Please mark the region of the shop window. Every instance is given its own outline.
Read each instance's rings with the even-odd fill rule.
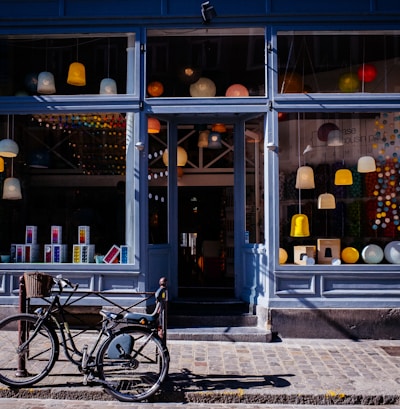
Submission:
[[[91,94],[126,94],[127,56],[127,38],[111,36],[103,37],[86,36],[78,38],[74,37],[60,36],[56,38],[40,36],[32,36],[26,37],[21,36],[12,38],[6,37],[1,38],[0,48],[2,52],[3,62],[0,68],[0,96],[49,95],[47,94],[68,95]]]
[[[278,93],[341,93],[345,94],[362,93],[396,93],[400,92],[398,80],[400,67],[398,62],[400,54],[399,47],[400,35],[392,32],[388,34],[380,32],[329,32],[325,33],[307,32],[280,32],[278,36],[278,65],[279,72]]]
[[[265,78],[264,51],[265,45],[263,29],[221,29],[199,29],[197,30],[149,30],[147,41],[147,53],[146,57],[147,65],[147,97],[238,97],[265,96]],[[162,84],[158,87],[154,88],[154,84]]]
[[[75,260],[74,244],[89,244],[87,262],[95,262],[94,255],[105,255],[113,245],[122,246],[126,245],[125,230],[125,190],[126,156],[125,114],[115,113],[76,114],[9,116],[0,118],[4,135],[9,128],[9,137],[15,140],[19,148],[18,154],[15,158],[4,157],[4,171],[0,172],[3,200],[0,201],[0,250],[2,254],[9,254],[14,244],[26,244],[26,226],[35,226],[39,253],[33,261],[46,262],[45,245],[52,244],[52,226],[60,226],[61,230],[56,243],[65,245],[65,254],[60,260],[71,263]],[[4,199],[5,179],[11,176],[20,180],[22,198],[18,200]],[[87,226],[88,230],[83,243],[79,242],[79,226]]]
[[[299,265],[355,263],[385,264],[400,263],[400,222],[399,193],[400,189],[398,156],[400,147],[399,137],[400,117],[398,113],[381,112],[383,113],[336,114],[300,113],[282,115],[279,124],[279,135],[280,257],[280,262]]]

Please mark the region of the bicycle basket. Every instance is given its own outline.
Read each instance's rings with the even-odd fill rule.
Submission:
[[[50,291],[54,283],[53,276],[42,273],[36,272],[34,273],[24,273],[24,278],[27,298],[37,298],[46,297],[50,295]]]

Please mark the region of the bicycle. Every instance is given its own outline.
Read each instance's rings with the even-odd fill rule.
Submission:
[[[49,292],[48,307],[38,307],[34,314],[22,313],[5,318],[0,323],[0,382],[13,388],[30,387],[47,376],[58,359],[61,346],[67,359],[79,368],[84,377],[83,384],[92,383],[101,384],[105,391],[120,401],[127,402],[135,402],[145,400],[157,392],[168,373],[169,365],[169,352],[159,324],[164,315],[166,299],[166,286],[160,281],[160,288],[155,292],[156,306],[153,313],[149,314],[130,312],[125,309],[119,313],[103,310],[99,311],[103,319],[97,336],[91,348],[86,343],[80,351],[75,343],[76,337],[89,330],[87,329],[73,334],[66,319],[65,308],[78,288],[77,284],[73,285],[69,280],[61,277],[46,276],[53,279],[54,284]],[[61,295],[66,287],[72,288],[64,303],[61,302]],[[57,335],[57,329],[62,340]]]

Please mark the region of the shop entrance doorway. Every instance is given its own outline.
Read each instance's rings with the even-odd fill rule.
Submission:
[[[230,298],[234,296],[234,286],[233,255],[234,251],[233,238],[233,187],[205,186],[188,187],[178,187],[178,224],[179,238],[178,271],[178,283],[179,297],[202,298]]]

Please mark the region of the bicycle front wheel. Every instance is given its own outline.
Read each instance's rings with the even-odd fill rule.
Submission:
[[[17,314],[0,321],[0,382],[12,387],[23,387],[30,386],[38,382],[46,376],[52,368],[58,356],[59,346],[58,339],[53,329],[43,324],[38,328],[38,317],[30,314]]]
[[[169,366],[169,354],[167,348],[155,334],[145,328],[128,327],[116,333],[105,341],[100,348],[97,357],[97,366],[99,378],[105,381],[104,386],[106,391],[120,401],[127,402],[133,402],[145,400],[154,394],[160,387],[168,372]]]

